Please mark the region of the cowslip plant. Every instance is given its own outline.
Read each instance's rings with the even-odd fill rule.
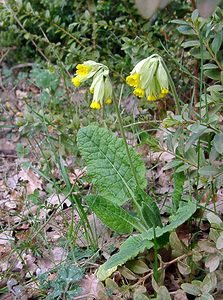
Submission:
[[[109,130],[93,125],[80,129],[77,136],[77,140],[80,152],[87,166],[88,175],[94,186],[95,194],[90,195],[85,198],[86,202],[92,210],[102,221],[105,224],[113,230],[119,233],[133,233],[133,231],[137,231],[124,242],[120,248],[119,252],[111,257],[108,261],[99,268],[97,275],[100,280],[104,280],[112,274],[117,268],[136,256],[145,249],[151,249],[156,243],[156,248],[163,245],[163,237],[167,235],[191,217],[196,210],[196,203],[189,200],[181,204],[172,216],[169,224],[165,226],[162,223],[159,209],[154,201],[144,190],[147,184],[145,174],[145,167],[143,162],[134,149],[127,144],[119,110],[113,90],[112,95],[122,135],[122,139],[114,136]],[[130,77],[126,80],[131,83],[136,80],[134,84],[136,88],[143,81],[142,87],[147,88],[145,93],[148,97],[150,95],[158,96],[167,92],[168,86],[168,77],[165,72],[164,78],[160,75],[156,69],[161,60],[157,55],[154,55],[156,62],[152,67],[155,71],[150,71],[146,62],[145,67],[145,71],[142,70],[145,60],[142,61],[137,65],[136,72],[140,76],[135,76],[135,70]],[[84,68],[87,62],[77,68],[76,76],[73,80],[79,76],[82,82],[94,76],[93,83],[97,77],[97,82],[101,82],[98,76],[103,76],[105,81],[108,76],[108,70],[106,66],[100,65],[99,69],[95,72],[88,68]],[[147,86],[151,80],[156,84],[158,77],[160,80],[156,91],[154,86],[151,92]],[[128,211],[121,206],[128,201],[132,202],[133,211]],[[99,90],[102,94],[97,108],[100,108],[104,100],[104,90],[102,86]],[[91,71],[95,73],[90,75]]]
[[[108,67],[102,64],[97,63],[93,61],[87,61],[82,64],[78,64],[76,68],[76,74],[77,75],[72,78],[72,82],[76,88],[77,87],[78,87],[83,83],[89,79],[93,78],[92,83],[90,87],[90,91],[93,95],[93,99],[91,105],[89,106],[93,109],[101,109],[105,102],[107,104],[112,104],[112,87],[111,82],[109,76],[109,71]]]

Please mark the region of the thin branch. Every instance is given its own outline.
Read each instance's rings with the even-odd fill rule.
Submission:
[[[165,269],[171,265],[182,260],[187,257],[192,255],[193,253],[194,252],[190,252],[186,254],[184,254],[168,262],[164,263],[163,264],[162,266],[158,268],[158,271],[164,270]],[[147,279],[151,277],[154,273],[154,271],[152,271],[140,279],[139,280],[139,281],[130,287],[133,289],[141,283],[145,281]]]

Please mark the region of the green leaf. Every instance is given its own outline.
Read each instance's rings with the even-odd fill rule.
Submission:
[[[190,164],[195,165],[196,167],[198,159],[198,154],[195,149],[197,148],[194,147],[192,147],[188,149],[185,153],[185,160],[186,158],[189,163],[190,161]]]
[[[190,50],[191,55],[198,59],[202,59],[200,58],[211,60],[211,56],[209,52],[208,51],[204,49],[201,51],[200,47],[198,48],[199,47],[195,47]]]
[[[198,9],[195,9],[192,13],[191,18],[193,23],[197,21],[195,20],[197,20],[199,16],[199,12]]]
[[[220,217],[214,213],[212,212],[208,212],[206,216],[208,221],[209,221],[210,224],[222,224],[222,221]]]
[[[136,274],[143,274],[149,271],[150,270],[148,266],[146,265],[144,261],[137,259],[135,259],[130,261],[126,264],[129,269]]]
[[[203,281],[202,288],[202,293],[204,294],[213,293],[217,286],[217,278],[215,273],[210,273],[206,275]]]
[[[180,256],[188,252],[187,248],[179,238],[176,232],[172,232],[169,237],[169,242],[172,250],[172,254],[175,258],[176,257]]]
[[[181,26],[180,26],[176,29],[181,33],[187,35],[195,35],[195,31],[193,30],[191,26],[187,25],[183,25]]]
[[[97,273],[97,277],[102,281],[109,277],[113,272],[117,270],[117,267],[122,265],[129,260],[135,257],[146,249],[152,248],[154,244],[151,242],[154,238],[154,229],[152,228],[147,231],[139,235],[133,236],[128,238],[122,245],[119,252],[115,254],[110,258],[104,264],[100,266]],[[171,218],[172,220],[170,224],[162,228],[158,227],[155,230],[156,238],[162,237],[165,233],[173,231],[191,217],[195,213],[197,206],[195,202],[188,202],[187,204],[178,209],[177,213]]]
[[[205,76],[209,77],[210,78],[215,80],[219,80],[219,82],[221,78],[221,74],[220,70],[216,69],[208,69],[210,70],[205,70],[204,72]]]
[[[218,69],[218,66],[212,63],[208,63],[204,65],[203,66],[203,70],[214,69]]]
[[[175,173],[181,173],[185,171],[190,168],[190,165],[185,163],[186,164],[182,165],[175,170]]]
[[[182,47],[185,48],[191,47],[200,46],[200,44],[198,40],[189,40],[191,41],[187,41],[181,44]]]
[[[197,206],[196,202],[192,202],[192,201],[180,207],[177,211],[175,215],[171,216],[171,223],[168,225],[164,226],[165,232],[169,232],[173,231],[188,220],[195,212],[197,208]]]
[[[199,169],[199,174],[205,176],[214,176],[218,173],[218,169],[215,167],[211,165],[207,165],[209,166],[205,166]]]
[[[209,87],[208,86],[207,91],[211,92],[215,91],[213,92],[222,92],[223,90],[223,85],[213,85]]]
[[[155,204],[156,203],[152,203],[152,205],[150,206],[145,203],[142,204],[142,210],[141,208],[143,218],[146,223],[149,227],[153,227],[162,226],[160,216],[159,210]]]
[[[160,213],[158,206],[156,204],[148,194],[142,190],[138,188],[137,188],[135,193],[137,202],[141,205],[142,209],[142,214],[145,221],[149,226],[150,227],[158,227],[156,226],[162,227],[162,225]]]
[[[160,300],[171,300],[171,298],[169,292],[165,286],[161,286],[161,288],[160,286],[157,292],[157,298],[155,299]]]
[[[216,134],[213,141],[215,148],[219,154],[223,154],[223,133],[219,133],[221,134]]]
[[[149,249],[153,247],[153,243],[152,242],[148,240],[143,238],[142,235],[137,235],[135,236],[129,237],[122,245],[119,252],[118,253],[113,255],[109,260],[99,267],[97,274],[97,277],[102,281],[106,279],[108,277],[115,271],[116,271],[117,267],[122,265],[129,260],[135,257],[146,249]]]
[[[16,151],[18,156],[21,158],[29,154],[29,149],[25,147],[24,146],[23,144],[19,143],[16,145]]]
[[[210,129],[203,127],[205,128],[201,128],[198,132],[194,133],[192,133],[192,134],[189,138],[185,146],[185,151],[187,152],[190,147],[205,133],[211,132],[214,131]]]
[[[119,233],[130,233],[132,232],[134,227],[138,228],[137,227],[137,222],[135,218],[129,214],[123,209],[116,204],[100,196],[93,196],[91,195],[85,198],[87,203],[101,221],[110,228],[115,231]]]
[[[179,172],[174,174],[174,189],[172,199],[174,212],[175,211],[178,209],[182,194],[183,194],[183,189],[185,178],[185,176],[183,172]]]
[[[172,23],[182,25],[188,25],[188,22],[181,20],[177,19],[175,20],[171,20],[170,23]]]
[[[77,139],[80,151],[87,165],[88,174],[91,178],[93,183],[98,189],[101,195],[119,205],[124,203],[133,195],[133,191],[136,187],[136,183],[133,177],[123,140],[114,136],[111,132],[106,129],[93,125],[90,125],[79,130],[77,137]],[[129,150],[138,179],[141,188],[145,188],[147,183],[146,181],[145,174],[146,169],[140,157],[130,145]]]
[[[181,283],[181,288],[187,293],[191,295],[197,296],[201,294],[201,290],[197,287],[192,284],[188,283],[183,283],[182,285]]]
[[[211,47],[214,53],[215,53],[216,55],[219,50],[222,44],[223,40],[223,33],[221,29],[219,32],[217,32],[212,42]]]
[[[170,162],[165,165],[162,169],[162,170],[166,170],[174,168],[184,163],[180,160],[174,160]]]

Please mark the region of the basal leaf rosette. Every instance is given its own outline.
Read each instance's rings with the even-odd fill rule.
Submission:
[[[133,69],[130,74],[126,79],[127,84],[134,88],[133,94],[140,98],[146,97],[148,101],[154,101],[163,98],[167,95],[169,91],[168,86],[169,86],[167,73],[163,65],[162,59],[159,55],[155,54],[143,60],[136,64],[136,65]]]
[[[104,104],[108,104],[108,105],[112,103],[112,86],[111,81],[109,77],[109,71],[108,67],[102,64],[97,63],[93,61],[89,60],[90,61],[87,61],[82,64],[78,64],[76,68],[76,75],[72,78],[72,82],[76,88],[77,87],[78,87],[83,83],[89,79],[93,78],[92,83],[90,87],[90,91],[93,95],[93,99],[91,105],[90,103],[90,108],[95,109],[101,109],[101,108]]]

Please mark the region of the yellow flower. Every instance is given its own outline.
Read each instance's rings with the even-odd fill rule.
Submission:
[[[138,86],[140,81],[139,76],[139,74],[135,73],[133,74],[132,74],[126,77],[126,81],[128,85],[135,87],[136,87]]]
[[[147,98],[148,101],[154,101],[158,99],[154,96],[152,94],[151,96],[150,94]]]
[[[105,102],[107,105],[113,104],[112,103],[112,101],[110,97],[106,99]]]
[[[158,98],[164,98],[169,92],[169,90],[167,89],[163,89],[165,88],[161,89],[161,93],[160,93]]]
[[[167,95],[169,92],[168,88],[162,88],[161,91],[162,94]]]
[[[88,65],[84,64],[78,64],[76,68],[77,70],[76,69],[76,74],[80,76],[87,76],[89,73],[91,69],[92,68]]]
[[[90,106],[90,108],[95,109],[100,109],[101,107],[100,103],[96,101],[93,101]]]
[[[142,88],[137,88],[133,91],[133,95],[134,93],[137,97],[142,98],[144,96],[145,92]]]
[[[92,78],[93,78],[92,82],[90,86],[90,91],[93,95],[92,103],[90,104],[90,108],[95,109],[99,109],[105,104],[103,103],[110,104],[112,103],[112,85],[109,76],[109,71],[108,67],[102,64],[96,63],[95,61],[90,60],[86,61],[82,64],[78,64],[76,68],[76,75],[72,80],[73,84],[77,87],[78,87],[83,83]]]
[[[79,87],[81,83],[80,80],[81,79],[77,76],[73,78],[72,79],[72,83],[73,83],[75,87]]]
[[[168,75],[164,67],[162,58],[158,54],[154,54],[138,62],[131,72],[129,76],[126,78],[126,82],[131,86],[135,87],[133,92],[137,97],[141,98],[145,96],[150,101],[154,101],[161,98],[165,97],[169,92],[168,87]]]

